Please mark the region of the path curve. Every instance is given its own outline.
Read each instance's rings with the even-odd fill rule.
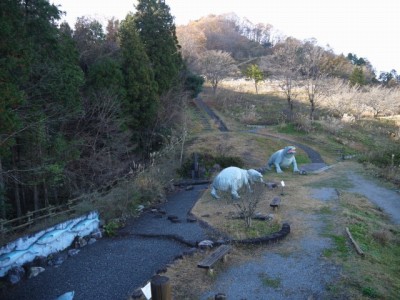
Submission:
[[[308,146],[286,138],[273,134],[259,133],[257,128],[248,131],[247,132],[271,138],[279,139],[287,142],[303,150],[307,155],[310,159],[313,164],[325,164],[325,163],[320,154],[312,148]],[[197,106],[205,111],[209,116],[218,126],[219,130],[222,132],[228,132],[229,130],[228,128],[215,112],[211,109],[209,107],[199,96],[194,101]]]
[[[194,186],[192,190],[180,190],[167,196],[167,202],[154,210],[145,211],[140,217],[131,221],[120,233],[118,237],[112,238],[104,238],[91,245],[84,247],[77,255],[70,257],[58,267],[50,266],[45,266],[46,271],[31,279],[23,280],[11,288],[0,291],[0,299],[17,300],[53,300],[58,296],[69,291],[75,291],[74,300],[85,300],[89,299],[106,300],[126,300],[137,288],[141,287],[156,274],[177,258],[192,250],[196,243],[205,239],[213,239],[216,233],[209,227],[203,226],[200,222],[187,222],[188,214],[201,195],[207,189],[208,184]],[[171,215],[177,216],[177,222],[173,223],[167,218]]]

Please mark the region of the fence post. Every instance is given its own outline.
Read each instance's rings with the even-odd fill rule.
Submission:
[[[169,278],[165,276],[156,275],[152,278],[151,283],[151,288],[152,300],[172,300],[171,286],[170,285]]]
[[[30,211],[28,211],[26,215],[27,219],[27,224],[29,224],[29,225],[35,222],[34,221],[32,218],[34,213]]]
[[[55,207],[51,205],[48,207],[49,215],[51,217],[53,217],[55,213]]]

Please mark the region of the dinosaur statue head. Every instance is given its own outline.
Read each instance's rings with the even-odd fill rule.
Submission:
[[[261,173],[253,169],[249,169],[248,171],[247,169],[248,176],[249,174],[249,179],[251,183],[258,182],[264,183],[263,176]]]
[[[288,158],[294,156],[296,153],[296,147],[292,146],[286,146],[284,149],[284,156]]]

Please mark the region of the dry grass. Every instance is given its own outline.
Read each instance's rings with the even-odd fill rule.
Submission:
[[[218,275],[230,266],[257,259],[265,251],[276,251],[285,256],[300,250],[300,242],[303,237],[319,234],[307,219],[310,214],[328,215],[325,233],[337,244],[333,249],[328,249],[330,254],[327,258],[331,259],[343,267],[342,280],[335,288],[348,291],[348,299],[365,299],[378,296],[382,298],[395,299],[393,295],[400,290],[398,271],[399,241],[399,227],[390,224],[386,216],[364,197],[343,191],[350,186],[346,173],[350,169],[357,173],[371,176],[379,173],[377,169],[368,164],[359,164],[347,161],[338,163],[338,149],[343,149],[350,154],[363,152],[370,147],[368,134],[359,131],[369,129],[364,125],[346,124],[337,119],[322,119],[320,128],[307,135],[288,134],[282,135],[278,130],[278,126],[259,130],[260,133],[280,135],[310,146],[321,153],[327,163],[335,165],[326,172],[315,175],[302,176],[293,174],[289,171],[279,174],[270,171],[264,175],[264,180],[276,182],[285,181],[286,185],[283,197],[280,189],[270,190],[260,185],[256,188],[259,197],[258,212],[265,214],[274,214],[275,224],[283,221],[289,221],[292,233],[283,241],[272,245],[257,247],[235,246],[227,264],[217,263],[215,275],[211,276],[195,266],[207,253],[200,252],[177,261],[167,269],[166,275],[171,279],[175,299],[196,299],[211,286]],[[206,92],[201,96],[212,107],[218,110],[221,118],[232,132],[224,133],[217,132],[200,133],[188,143],[186,153],[201,152],[216,154],[221,152],[228,156],[239,156],[243,158],[246,168],[261,167],[272,153],[288,144],[277,139],[246,133],[244,124],[258,124],[262,122],[277,124],[281,122],[279,115],[287,105],[285,99],[279,96],[279,90],[273,85],[255,95],[252,83],[241,81],[233,84],[225,82],[220,88],[215,98]],[[235,237],[246,237],[250,233],[245,230],[244,220],[232,220],[231,215],[237,213],[228,194],[219,193],[222,199],[216,200],[210,196],[210,191],[206,190],[193,209],[193,213],[199,218],[223,232]],[[352,249],[344,230],[346,226],[350,227],[356,238],[360,238],[357,234],[358,227],[367,228],[368,243],[360,239],[362,246],[369,245],[366,251],[366,259],[361,259]],[[336,188],[340,193],[340,199],[336,201],[316,201],[310,197],[310,189],[322,187]],[[268,205],[274,196],[280,196],[282,200],[281,208],[274,212]],[[301,111],[307,111],[307,103],[298,103],[297,108]],[[371,136],[376,137],[376,130],[387,131],[385,127],[377,127]],[[242,197],[250,196],[243,189],[239,192]],[[261,235],[267,232],[264,228],[255,233]],[[299,156],[305,155],[299,148]],[[265,222],[272,228],[274,223]]]
[[[301,176],[288,171],[283,174],[268,172],[264,177],[266,181],[279,182],[283,179],[286,184],[283,197],[280,188],[270,190],[260,184],[254,186],[255,193],[261,193],[258,212],[265,214],[274,214],[274,222],[268,223],[272,228],[277,222],[290,221],[292,231],[284,242],[266,246],[235,246],[233,252],[229,255],[228,264],[217,263],[214,276],[207,275],[205,271],[196,267],[198,263],[207,253],[198,253],[177,261],[169,268],[165,275],[171,279],[175,299],[197,299],[199,295],[207,290],[209,286],[213,284],[215,277],[225,269],[234,264],[236,265],[251,260],[258,259],[259,255],[269,249],[277,251],[283,255],[289,255],[295,251],[299,250],[299,241],[305,236],[315,234],[315,229],[303,218],[307,214],[317,213],[330,205],[310,198],[308,186],[317,181],[329,179],[336,175],[328,172],[316,175]],[[237,213],[233,206],[229,194],[220,192],[221,200],[216,200],[210,196],[210,191],[206,190],[194,207],[192,211],[198,218],[225,233],[240,238],[247,237],[245,227],[244,220],[232,220],[231,215]],[[273,211],[269,204],[274,196],[280,196],[282,200],[280,209]],[[239,192],[242,197],[249,196],[244,189]],[[260,235],[266,234],[263,230]],[[258,159],[263,160],[261,155]],[[232,223],[237,224],[232,227]]]
[[[337,164],[328,171],[318,174],[303,176],[297,175],[287,172],[280,174],[270,172],[265,175],[265,180],[279,182],[284,179],[286,185],[284,196],[280,195],[281,189],[269,190],[260,184],[256,189],[262,199],[259,204],[259,212],[266,214],[274,214],[277,221],[289,221],[292,230],[285,240],[276,244],[265,246],[235,246],[227,264],[218,263],[213,276],[207,275],[204,270],[197,268],[197,264],[208,253],[200,252],[177,261],[169,268],[166,274],[171,280],[173,287],[173,292],[176,299],[197,299],[200,294],[204,293],[220,273],[232,265],[238,265],[250,260],[257,260],[260,254],[269,251],[277,252],[284,256],[301,250],[300,242],[304,237],[318,234],[316,230],[307,219],[310,214],[326,214],[330,216],[325,234],[332,237],[336,237],[344,241],[345,249],[336,248],[332,250],[334,255],[328,256],[338,264],[343,266],[343,275],[340,289],[346,289],[350,299],[364,299],[365,294],[371,293],[379,295],[386,295],[390,300],[393,294],[386,289],[400,290],[396,287],[399,278],[394,277],[396,267],[389,264],[397,263],[396,258],[390,253],[398,242],[399,229],[395,226],[389,225],[387,217],[364,197],[343,191],[349,186],[345,176],[346,172],[350,168],[361,173],[368,173],[359,165],[352,162],[343,162]],[[230,233],[229,228],[232,223],[231,214],[236,212],[229,195],[223,194],[220,200],[213,199],[210,195],[210,191],[206,190],[195,206],[192,211],[196,216],[216,228],[228,234],[247,236],[243,220],[239,220],[239,226],[234,226],[234,231]],[[371,230],[370,239],[375,241],[378,250],[366,249],[366,259],[362,260],[352,249],[350,244],[345,235],[345,227],[357,223],[367,224]],[[340,191],[340,201],[317,201],[310,196],[310,189],[317,187],[332,187]],[[276,212],[269,207],[270,200],[275,196],[280,196],[282,200],[282,205]],[[371,282],[371,278],[378,278],[379,285]],[[240,191],[241,196],[246,196],[246,192]]]

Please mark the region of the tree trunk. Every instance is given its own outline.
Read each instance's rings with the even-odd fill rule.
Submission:
[[[213,84],[212,87],[213,91],[213,95],[216,95],[217,85],[218,84]]]
[[[44,197],[45,207],[48,207],[49,205],[48,189],[47,183],[45,179],[43,181],[43,187]]]
[[[21,217],[22,216],[21,203],[19,188],[18,179],[18,175],[16,161],[16,150],[14,146],[13,148],[12,158],[13,168],[14,173],[15,171],[14,188],[14,194],[15,200],[14,198],[17,216],[17,217]]]
[[[39,208],[39,196],[37,184],[34,184],[33,193],[34,206],[34,210],[38,210]]]
[[[291,98],[290,93],[287,94],[288,110],[289,110],[288,114],[288,118],[290,122],[293,120],[293,102]]]
[[[315,103],[313,99],[311,99],[310,102],[311,106],[310,113],[310,120],[313,121],[314,119]]]
[[[18,218],[22,216],[21,204],[19,188],[19,185],[17,181],[15,181],[14,192],[15,201],[17,217]]]
[[[6,219],[5,198],[5,186],[3,173],[1,157],[0,158],[0,216],[2,219]]]

